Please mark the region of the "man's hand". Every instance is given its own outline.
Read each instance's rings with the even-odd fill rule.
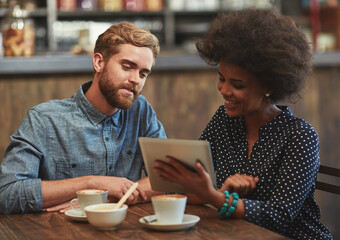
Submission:
[[[98,176],[91,176],[92,180],[94,183],[96,189],[108,189],[109,193],[109,194],[108,198],[110,202],[118,202],[134,183],[134,182],[129,180],[125,178],[118,177]],[[144,191],[141,186],[138,186],[137,188],[126,201],[125,204],[129,204],[128,205],[137,203],[139,197],[144,200],[146,200],[146,195]]]
[[[139,185],[143,190],[145,192],[146,198],[142,198],[142,196],[140,195],[137,202],[140,203],[151,201],[151,196],[155,195],[164,194],[166,193],[164,192],[160,192],[152,190],[151,185],[149,178],[150,177],[146,177],[142,179],[141,179],[138,181]]]
[[[72,208],[70,206],[70,201],[66,201],[68,202],[65,202],[61,204],[46,208],[43,209],[43,211],[49,212],[53,212],[58,211],[62,213],[64,213]]]

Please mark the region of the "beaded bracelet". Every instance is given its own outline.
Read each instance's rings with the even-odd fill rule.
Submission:
[[[226,195],[226,199],[224,204],[220,211],[218,213],[221,215],[225,217],[229,217],[235,210],[236,206],[238,202],[239,197],[237,193],[236,192],[229,194],[229,192],[228,191],[224,191],[225,195]],[[231,205],[228,209],[228,205],[230,194],[233,198],[233,200]]]
[[[226,197],[225,202],[222,207],[218,213],[221,215],[225,215],[224,214],[228,209],[228,204],[230,195],[228,191],[224,191],[224,193]]]
[[[237,193],[235,192],[230,195],[234,197],[233,198],[232,204],[228,209],[228,210],[225,214],[226,217],[229,217],[235,210],[236,206],[238,202],[239,197]]]

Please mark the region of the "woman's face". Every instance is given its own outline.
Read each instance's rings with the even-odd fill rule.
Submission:
[[[236,65],[227,62],[221,61],[219,68],[219,74],[218,89],[225,100],[226,114],[231,117],[241,116],[245,116],[245,117],[263,113],[265,111],[265,107],[269,105],[269,101],[266,99],[265,94],[269,92],[259,84],[260,82],[257,77],[253,74]]]

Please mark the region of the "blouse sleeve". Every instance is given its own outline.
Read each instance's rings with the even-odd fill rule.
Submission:
[[[319,144],[318,137],[312,126],[306,124],[304,127],[297,129],[286,145],[281,161],[281,163],[276,180],[276,185],[273,187],[270,199],[267,201],[263,201],[244,199],[245,209],[245,219],[255,224],[280,232],[286,231],[288,227],[295,219],[309,194],[314,194],[315,182],[320,163],[319,160]]]

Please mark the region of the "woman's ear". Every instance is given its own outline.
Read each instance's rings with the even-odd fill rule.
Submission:
[[[104,60],[103,56],[99,53],[95,53],[93,56],[92,60],[93,62],[93,66],[96,72],[102,72],[103,69],[105,64],[104,65]]]

